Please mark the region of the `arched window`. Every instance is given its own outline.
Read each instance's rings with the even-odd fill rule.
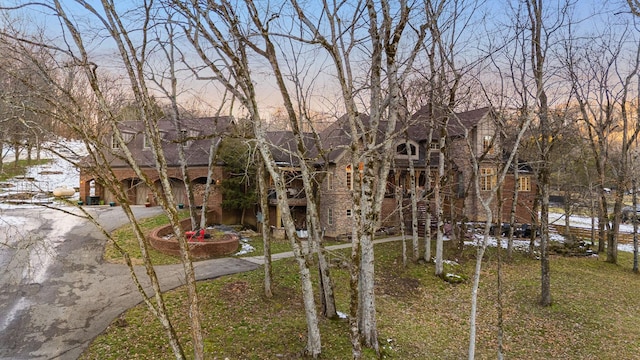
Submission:
[[[352,167],[351,165],[347,165],[346,168],[346,185],[349,190],[353,190],[353,172]]]
[[[418,159],[418,145],[412,141],[405,141],[399,142],[396,146],[396,158],[401,159],[410,159],[414,160]]]
[[[416,154],[416,146],[412,144],[403,143],[399,143],[401,144],[397,145],[396,151],[398,155],[406,155],[415,156]]]

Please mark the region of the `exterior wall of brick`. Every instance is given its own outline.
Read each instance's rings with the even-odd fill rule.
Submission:
[[[400,218],[398,210],[398,206],[397,202],[395,198],[385,198],[382,203],[380,219],[381,219],[381,227],[398,227],[400,223]]]
[[[344,238],[351,235],[353,227],[353,203],[351,195],[351,190],[348,186],[347,173],[348,160],[343,157],[336,164],[331,166],[328,170],[330,179],[325,179],[324,183],[320,186],[320,208],[319,210],[321,223],[325,232],[325,236],[332,238]],[[357,177],[357,169],[353,176],[353,182]],[[348,211],[352,211],[350,217]]]
[[[121,183],[127,194],[128,204],[137,205],[148,203],[156,206],[158,202],[151,193],[150,189],[139,179],[132,168],[114,168],[112,170],[117,180]],[[113,202],[118,206],[120,202],[116,196],[101,185],[96,179],[95,175],[83,172],[80,177],[80,199],[89,203],[91,198],[98,199],[107,204]],[[195,201],[195,206],[201,206],[204,194],[208,169],[204,167],[192,167],[187,170],[192,183]],[[187,204],[187,199],[184,189],[181,170],[175,167],[168,169],[167,173],[171,181],[174,195],[178,203]],[[215,213],[215,222],[220,223],[225,220],[229,221],[229,216],[224,214],[221,206],[222,193],[214,184],[206,206]],[[141,168],[156,188],[160,189],[160,176],[155,168]],[[224,175],[222,167],[216,166],[213,178],[217,180],[222,179]]]
[[[537,190],[535,179],[533,174],[527,173],[525,174],[519,174],[519,178],[529,177],[530,189],[529,191],[518,191],[518,198],[515,218],[517,223],[521,224],[525,223],[532,224],[533,206]],[[502,196],[503,202],[501,214],[501,222],[509,222],[511,209],[514,197],[515,182],[515,178],[513,174],[509,174],[505,180],[502,190]]]

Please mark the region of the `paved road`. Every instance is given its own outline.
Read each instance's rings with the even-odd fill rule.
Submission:
[[[102,261],[102,253],[106,239],[87,221],[59,211],[35,207],[18,207],[0,210],[0,359],[77,359],[95,337],[101,333],[121,313],[139,303],[142,298],[134,286],[127,269],[124,265],[107,264]],[[197,279],[208,279],[234,273],[252,270],[260,266],[255,262],[231,258],[223,258],[196,263]],[[110,231],[128,221],[120,208],[92,207],[91,210],[100,223]],[[180,265],[158,266],[157,268],[163,291],[182,285],[185,280]],[[135,207],[136,217],[142,218],[159,212],[158,208]]]

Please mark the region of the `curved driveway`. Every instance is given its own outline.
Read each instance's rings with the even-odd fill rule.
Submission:
[[[106,240],[89,221],[59,211],[38,207],[18,207],[0,210],[0,359],[77,359],[95,337],[105,330],[110,323],[123,312],[139,303],[142,299],[135,287],[126,266],[104,263],[101,258]],[[255,269],[258,265],[245,259],[223,258],[194,263],[198,279],[202,280]],[[99,222],[109,230],[122,226],[128,221],[119,207],[90,207]],[[156,267],[164,291],[185,284],[181,264]],[[160,208],[146,208],[141,206],[134,209],[137,217],[146,217],[160,212]]]

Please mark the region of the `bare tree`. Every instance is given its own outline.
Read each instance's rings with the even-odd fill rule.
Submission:
[[[178,218],[176,202],[168,176],[168,164],[163,152],[162,137],[157,125],[157,116],[154,98],[146,80],[145,68],[148,58],[148,31],[152,16],[156,16],[154,4],[147,3],[137,12],[127,12],[127,8],[117,7],[105,0],[99,9],[79,0],[75,11],[81,11],[106,33],[116,46],[118,58],[125,74],[124,78],[128,92],[135,100],[136,111],[145,127],[145,133],[151,145],[157,171],[160,176],[160,189],[157,189],[141,168],[127,147],[127,141],[118,125],[119,118],[117,108],[110,100],[109,90],[105,85],[103,73],[87,50],[92,38],[72,16],[68,15],[64,6],[58,0],[49,3],[28,4],[23,7],[33,7],[54,14],[59,20],[68,43],[33,38],[17,33],[5,32],[5,36],[12,41],[16,50],[26,55],[26,44],[49,52],[53,70],[33,56],[30,60],[39,70],[37,74],[56,90],[55,94],[39,93],[49,106],[46,114],[61,122],[83,141],[89,154],[87,170],[92,171],[122,206],[134,228],[142,252],[144,264],[155,293],[148,298],[136,277],[127,254],[122,253],[147,306],[163,325],[175,357],[180,359],[185,358],[184,349],[177,336],[165,306],[163,297],[148,252],[148,242],[130,208],[126,191],[109,166],[114,157],[126,162],[155,195],[168,217],[181,249],[181,257],[188,291],[191,338],[195,359],[202,359],[204,351],[195,274],[189,252],[189,248]],[[144,25],[141,32],[133,36],[128,27],[140,20]],[[105,131],[113,134],[114,142],[118,150],[114,152],[110,143],[106,140]],[[74,81],[64,78],[65,74],[73,74]],[[133,19],[126,17],[130,15],[141,16]],[[86,88],[79,88],[77,84],[85,84]]]
[[[194,71],[202,66],[213,75],[207,79],[213,80],[224,86],[248,112],[257,149],[274,185],[285,231],[293,250],[301,275],[302,291],[307,323],[307,343],[305,351],[309,356],[318,357],[321,351],[321,342],[309,268],[302,250],[302,243],[297,235],[287,198],[287,178],[275,161],[265,134],[264,123],[261,118],[250,63],[256,58],[266,61],[273,74],[285,107],[296,145],[293,155],[300,159],[300,166],[306,193],[312,194],[312,175],[305,160],[306,149],[297,112],[295,111],[293,97],[288,89],[271,31],[269,16],[273,21],[277,16],[271,16],[269,8],[259,9],[251,2],[245,2],[242,11],[230,3],[224,1],[209,8],[202,7],[198,4],[173,3],[187,20],[183,28],[185,34],[203,65],[189,65]],[[323,278],[323,289],[328,289],[331,282]],[[311,229],[315,232],[320,231],[320,226],[312,225]],[[313,207],[312,199],[309,195],[307,208]],[[322,251],[318,251],[319,260],[322,261]],[[333,304],[332,298],[324,304]],[[215,50],[213,54],[208,53],[210,48]],[[252,35],[259,34],[260,40]],[[265,13],[270,13],[265,21]],[[216,60],[222,58],[222,63]]]
[[[415,24],[416,46],[411,48],[401,63],[399,50],[413,13],[419,9],[404,1],[392,8],[388,2],[361,1],[351,5],[354,10],[344,16],[341,4],[324,3],[321,14],[311,14],[294,0],[296,13],[311,36],[308,42],[319,44],[327,53],[332,62],[341,93],[341,100],[344,105],[352,143],[350,147],[351,167],[360,170],[360,180],[355,182],[353,195],[355,225],[352,236],[351,273],[351,306],[350,315],[351,337],[354,358],[361,358],[361,343],[379,352],[375,311],[373,237],[378,226],[382,200],[386,191],[386,181],[389,170],[396,126],[406,107],[401,96],[402,86],[413,63],[426,33],[423,25]],[[353,68],[353,61],[358,58],[362,44],[366,44],[366,52],[370,61],[364,81],[368,85],[366,105],[370,114],[365,118],[361,117],[357,102],[359,87],[357,83],[359,72]]]
[[[262,217],[260,220],[261,224],[261,232],[263,237],[264,259],[264,288],[265,296],[269,298],[273,296],[271,253],[271,232],[269,218],[268,191],[267,184],[269,180],[263,164],[260,158],[258,158],[257,173],[260,196],[260,206]]]
[[[523,53],[528,55],[528,63],[525,68],[534,84],[523,83],[521,95],[532,100],[526,102],[531,109],[524,109],[532,112],[529,116],[534,115],[536,119],[534,126],[536,160],[534,169],[537,177],[537,188],[539,192],[540,222],[541,297],[539,302],[544,306],[551,306],[550,269],[548,248],[549,242],[549,206],[551,163],[551,152],[559,132],[557,128],[562,126],[566,113],[565,109],[551,109],[556,99],[550,99],[548,93],[550,87],[549,82],[556,75],[553,70],[554,59],[549,57],[553,54],[552,49],[558,44],[556,39],[567,24],[570,5],[565,2],[553,7],[545,7],[541,0],[526,0],[523,5],[524,9],[517,9],[516,18],[526,31],[522,39],[530,50]],[[559,94],[560,90],[554,89],[553,94]]]
[[[512,148],[508,150],[509,157],[501,166],[501,170],[496,180],[495,185],[489,192],[481,190],[480,164],[485,160],[489,150],[478,149],[477,140],[471,137],[468,129],[465,129],[465,137],[467,144],[468,152],[474,175],[474,180],[473,184],[475,189],[474,193],[485,212],[485,225],[482,239],[477,246],[476,264],[474,274],[471,303],[470,326],[470,338],[468,356],[469,359],[475,359],[476,326],[477,300],[483,257],[487,247],[493,220],[493,213],[497,194],[501,188],[508,173],[511,169],[511,165],[517,153],[517,150],[532,121],[532,117],[526,117],[523,123],[519,124],[518,132]],[[504,124],[504,119],[497,118],[495,132],[496,138]],[[502,151],[502,145],[500,140],[495,140],[493,147],[498,148],[500,154]],[[498,243],[499,248],[502,245]],[[501,205],[498,209],[500,212]]]
[[[617,263],[617,240],[624,192],[628,187],[628,179],[630,168],[629,159],[631,147],[638,135],[638,130],[636,110],[628,98],[635,96],[637,89],[633,89],[636,80],[639,63],[637,49],[629,50],[628,44],[634,37],[627,25],[611,24],[605,31],[585,39],[576,36],[567,41],[566,50],[566,66],[570,77],[574,95],[578,103],[582,118],[587,127],[588,138],[598,174],[599,208],[598,222],[599,226],[599,251],[604,251],[605,235],[605,226],[609,225],[606,182],[610,180],[608,174],[610,170],[614,169],[616,186],[614,199],[613,218],[607,240],[607,261]],[[617,149],[618,155],[614,158],[611,151]],[[584,58],[587,53],[592,55]]]
[[[598,235],[599,241],[598,252],[603,252],[605,248],[605,232],[608,228],[607,177],[611,137],[618,125],[613,107],[615,102],[614,95],[610,88],[613,67],[621,50],[619,41],[612,39],[613,34],[606,35],[607,41],[604,37],[605,33],[598,37],[590,39],[583,44],[578,44],[579,40],[569,40],[567,47],[567,66],[573,89],[587,132],[588,138],[598,177]],[[584,58],[583,49],[592,49],[588,52],[591,56]]]

